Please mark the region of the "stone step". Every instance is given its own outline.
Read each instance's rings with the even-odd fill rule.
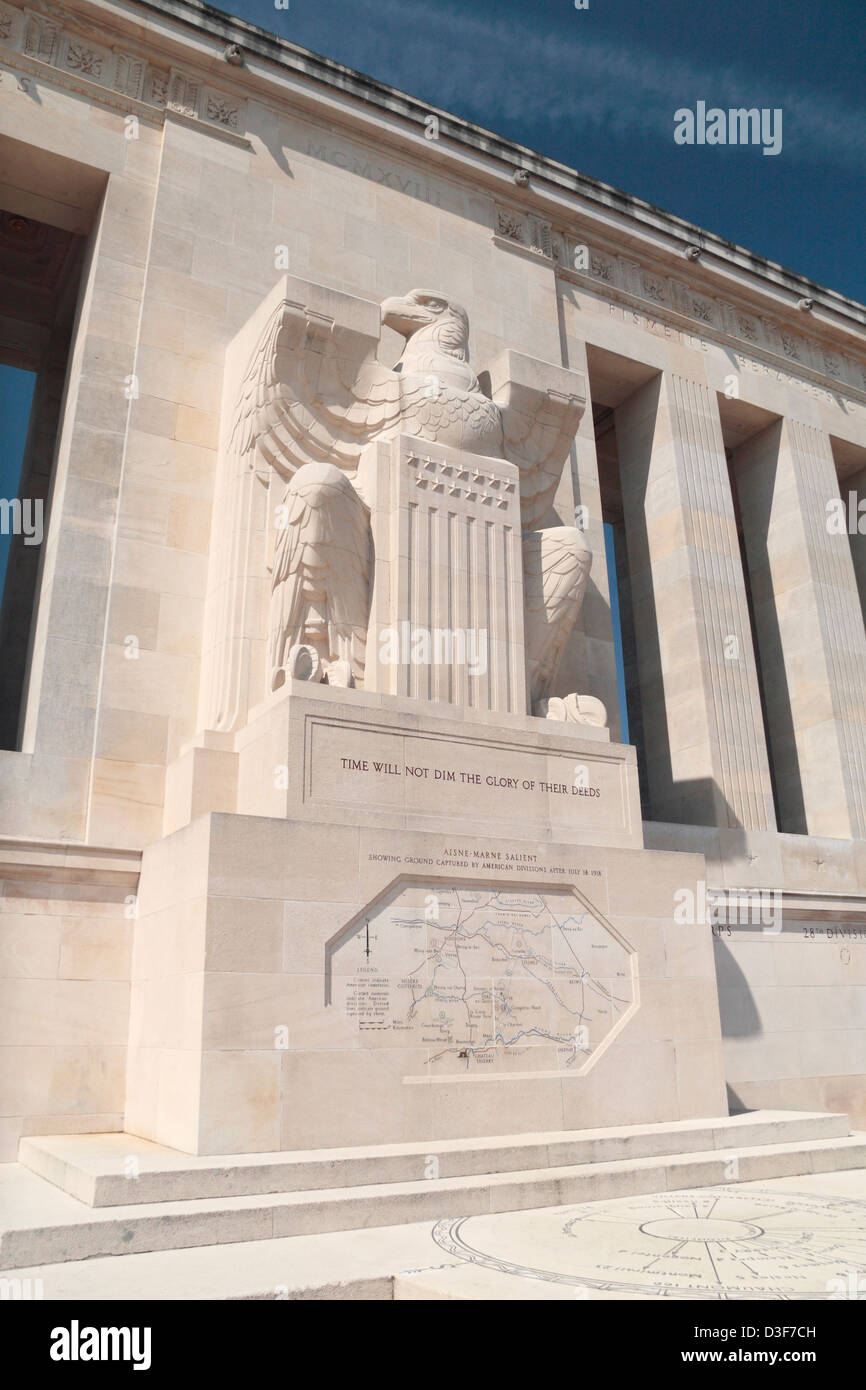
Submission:
[[[16,1268],[2,1275],[7,1297],[83,1302],[93,1301],[348,1300],[525,1300],[529,1299],[644,1300],[658,1295],[603,1282],[611,1260],[608,1243],[590,1237],[580,1245],[580,1268],[597,1275],[598,1287],[566,1280],[533,1277],[533,1267],[568,1273],[576,1254],[567,1235],[550,1247],[550,1221],[537,1223],[534,1215],[514,1211],[485,1222],[488,1238],[494,1229],[515,1255],[514,1239],[527,1270],[502,1272],[448,1252],[433,1238],[431,1222],[365,1228],[314,1235],[174,1249]],[[861,1202],[866,1194],[866,1169],[851,1169],[725,1187],[724,1193],[746,1203],[754,1192],[765,1198],[771,1191],[798,1204],[811,1195]],[[767,1297],[777,1296],[781,1286],[787,1287],[792,1270],[789,1250],[770,1239],[761,1251],[761,1275]],[[803,1247],[807,1267],[797,1280],[798,1297],[829,1298],[828,1270]],[[639,1229],[631,1198],[605,1207],[610,1217],[621,1207],[625,1232]],[[697,1201],[708,1190],[682,1190],[670,1196],[674,1203]],[[556,1209],[563,1223],[587,1209],[579,1205]],[[692,1297],[685,1289],[670,1292],[670,1297]]]
[[[847,1115],[836,1113],[758,1111],[730,1117],[557,1133],[494,1137],[334,1150],[194,1157],[124,1133],[32,1137],[21,1140],[18,1162],[87,1205],[97,1207],[321,1190],[423,1180],[533,1170],[727,1149],[845,1137],[851,1132]]]
[[[4,1276],[27,1296],[50,1300],[92,1301],[259,1300],[391,1300],[395,1273],[461,1264],[459,1259],[448,1255],[432,1240],[430,1221],[301,1236],[174,1249],[16,1268]]]
[[[7,1215],[0,1232],[0,1268],[6,1269],[151,1251],[259,1240],[570,1204],[620,1197],[866,1166],[866,1133],[843,1137],[536,1169],[310,1191],[91,1208],[16,1164],[4,1180]]]
[[[540,1282],[531,1278],[521,1279],[470,1264],[458,1269],[430,1270],[423,1273],[396,1274],[393,1280],[391,1298],[395,1301],[480,1301],[488,1302],[518,1299],[522,1301],[575,1301],[576,1293],[583,1299],[591,1300],[606,1296],[573,1283],[559,1284],[550,1281]],[[617,1300],[637,1301],[650,1295],[617,1293]]]

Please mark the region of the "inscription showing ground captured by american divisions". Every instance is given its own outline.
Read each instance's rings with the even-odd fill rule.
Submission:
[[[535,891],[468,884],[459,886],[431,880],[397,884],[337,937],[329,950],[329,1001],[357,1035],[358,1046],[417,1050],[413,1072],[428,1076],[584,1070],[602,1045],[620,1028],[637,1001],[636,955],[626,941],[573,889]]]

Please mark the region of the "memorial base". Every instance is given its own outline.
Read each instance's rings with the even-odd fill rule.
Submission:
[[[366,823],[362,809],[355,824],[213,812],[145,850],[135,930],[126,1131],[196,1155],[247,1153],[570,1130],[727,1114],[711,935],[706,926],[674,923],[675,894],[704,877],[703,856],[485,834],[399,829]]]

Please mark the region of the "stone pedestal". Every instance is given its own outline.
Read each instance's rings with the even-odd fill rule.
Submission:
[[[169,834],[210,810],[318,820],[359,821],[394,829],[483,830],[520,838],[641,847],[642,835],[635,752],[631,746],[610,743],[608,729],[518,715],[500,715],[493,724],[488,712],[443,704],[420,711],[417,702],[405,698],[294,681],[254,709],[247,727],[235,735],[208,733],[189,746],[167,772],[165,833]]]
[[[210,735],[185,753],[172,772],[168,814],[180,828],[144,852],[133,970],[127,1121],[128,1131],[195,1154],[237,1153],[453,1138],[660,1121],[726,1112],[710,927],[674,924],[676,893],[703,878],[703,858],[643,850],[634,749],[610,742],[608,730],[486,711],[294,681],[255,710],[236,736]],[[183,823],[207,802],[224,808]]]
[[[241,1153],[497,1135],[691,1118],[726,1112],[718,1011],[709,928],[673,922],[675,894],[703,876],[702,857],[519,839],[505,834],[384,829],[359,816],[359,825],[213,813],[145,851],[134,953],[126,1127],[129,1132],[196,1154]]]

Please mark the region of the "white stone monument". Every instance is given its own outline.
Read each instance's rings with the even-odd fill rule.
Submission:
[[[0,620],[0,1162],[27,1164],[55,1187],[0,1232],[0,1267],[118,1254],[163,1243],[200,1244],[631,1194],[728,1181],[732,1148],[743,1180],[864,1163],[866,1052],[866,554],[858,526],[866,480],[866,314],[858,303],[442,111],[440,140],[428,140],[424,104],[192,0],[0,0],[0,283],[0,359],[38,374],[19,501],[44,510],[44,538],[13,537]],[[441,1181],[422,1171],[427,1152],[442,1156]]]
[[[555,694],[559,660],[584,598],[592,555],[579,528],[545,524],[586,401],[580,375],[509,350],[477,377],[468,362],[468,315],[442,291],[416,290],[378,306],[290,276],[280,281],[227,350],[200,699],[203,729],[168,770],[165,840],[145,851],[132,985],[137,1032],[130,1048],[127,1119],[136,1133],[198,1154],[391,1141],[687,1117],[725,1105],[710,943],[705,936],[697,981],[659,949],[675,893],[670,858],[643,851],[633,750],[610,743],[603,703],[579,692]],[[607,917],[585,846],[622,850],[621,869],[648,907],[627,936]],[[379,361],[381,324],[399,331],[407,345],[392,368]],[[282,952],[259,951],[275,913],[283,922]],[[238,912],[227,964],[224,890]],[[664,999],[689,984],[668,1022]],[[202,809],[226,813],[195,822]]]

